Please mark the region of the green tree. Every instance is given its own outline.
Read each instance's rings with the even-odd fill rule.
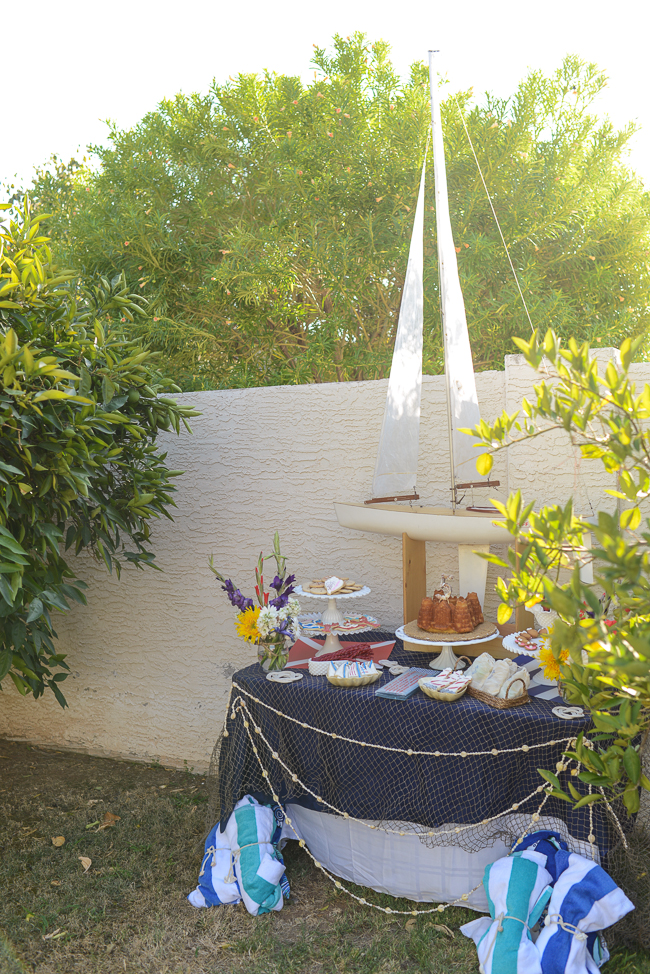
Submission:
[[[33,192],[47,211],[57,253],[88,280],[116,268],[123,272],[131,289],[146,296],[154,313],[137,330],[165,354],[172,373],[184,389],[364,379],[385,376],[389,370],[421,166],[430,126],[428,82],[424,64],[414,64],[404,83],[393,73],[387,45],[356,34],[350,38],[335,37],[333,54],[317,48],[313,82],[266,72],[212,85],[209,94],[165,100],[131,130],[110,129],[110,146],[95,148],[96,168],[72,163],[41,171]],[[448,95],[443,106],[451,213],[476,369],[501,368],[513,336],[530,330],[465,132],[467,125],[536,327],[553,326],[560,335],[614,344],[643,331],[648,324],[650,197],[621,163],[634,126],[618,131],[591,115],[591,105],[607,81],[595,66],[569,56],[550,78],[534,71],[508,100],[487,96],[479,106],[469,92]],[[442,371],[432,165],[427,180],[425,259],[425,373]]]
[[[552,649],[571,700],[590,709],[596,731],[587,743],[580,733],[575,751],[567,753],[584,768],[578,776],[593,792],[582,796],[569,779],[563,786],[554,773],[542,771],[556,795],[580,805],[620,797],[631,814],[639,810],[640,788],[650,789],[650,782],[642,772],[641,754],[650,729],[650,520],[642,516],[640,506],[650,495],[650,384],[638,393],[627,372],[640,340],[622,342],[619,365],[610,362],[602,376],[586,342],[579,346],[572,338],[566,347],[550,329],[542,341],[535,332],[530,341],[515,340],[530,366],[552,378],[535,386],[534,401],[522,401],[522,413],[504,414],[492,424],[483,421],[475,430],[489,451],[476,463],[482,474],[492,469],[492,453],[556,430],[565,430],[586,461],[602,463],[607,473],[616,475],[619,488],[607,491],[619,500],[620,513],[599,512],[595,526],[575,515],[572,504],[535,507],[534,502],[524,504],[520,492],[511,495],[505,505],[492,501],[505,518],[507,529],[520,541],[519,552],[509,551],[507,562],[490,555],[490,561],[511,569],[511,580],[498,579],[499,622],[506,622],[517,604],[533,605],[543,601],[560,615],[552,633]],[[580,578],[580,564],[590,559],[595,565],[595,584],[587,584]],[[589,553],[584,546],[584,533],[592,530],[598,546]]]
[[[129,294],[122,276],[100,281],[91,291],[75,286],[72,274],[56,271],[48,244],[27,202],[24,210],[0,236],[0,416],[1,423],[0,456],[0,684],[8,675],[20,693],[41,696],[48,687],[62,706],[66,704],[60,687],[69,667],[55,645],[52,611],[68,609],[70,600],[85,603],[84,585],[67,563],[63,551],[88,549],[119,575],[121,563],[156,567],[150,547],[150,519],[162,515],[171,519],[173,480],[180,472],[168,469],[155,444],[159,429],[179,429],[195,411],[163,395],[178,388],[156,370],[152,351],[122,336],[122,322],[142,314],[143,298]]]

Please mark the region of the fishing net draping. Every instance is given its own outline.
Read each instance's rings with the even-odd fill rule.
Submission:
[[[650,794],[642,790],[640,807],[632,828],[626,831],[625,838],[619,835],[618,841],[614,842],[608,853],[605,864],[612,877],[635,905],[635,909],[607,932],[608,945],[634,946],[639,945],[650,950]],[[650,750],[646,742],[642,752],[642,766],[645,776],[650,778]],[[613,822],[615,833],[617,825]]]
[[[611,809],[600,803],[574,811],[569,803],[550,797],[537,768],[548,769],[587,794],[591,788],[578,780],[579,767],[562,756],[580,731],[590,728],[589,717],[569,721],[556,718],[548,702],[532,698],[528,704],[500,711],[466,695],[452,704],[433,701],[419,691],[404,701],[376,698],[375,689],[392,678],[387,672],[376,683],[361,687],[339,688],[305,671],[301,681],[286,685],[268,682],[258,664],[235,673],[224,728],[215,746],[210,769],[211,797],[209,812],[210,825],[219,818],[224,826],[236,801],[246,793],[283,805],[298,804],[317,811],[351,818],[392,835],[416,834],[425,846],[456,845],[471,853],[503,841],[509,846],[526,833],[545,828],[559,832],[573,851],[604,861],[623,844],[623,835],[633,824],[619,808]],[[405,665],[425,667],[435,654],[408,653],[398,639],[390,659]],[[392,634],[374,631],[372,641],[395,638]],[[340,640],[359,641],[355,635]]]

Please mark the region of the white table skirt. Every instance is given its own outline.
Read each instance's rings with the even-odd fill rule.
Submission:
[[[507,854],[509,850],[502,842],[471,854],[456,846],[437,846],[429,849],[413,832],[401,836],[367,828],[362,822],[287,804],[286,810],[300,838],[304,839],[311,853],[330,872],[340,878],[394,896],[425,903],[452,902],[481,882],[486,865]],[[482,885],[470,897],[466,905],[480,912],[487,912],[487,901]],[[285,824],[282,837],[296,838],[291,826]]]
[[[286,810],[300,839],[304,839],[309,851],[334,876],[377,891],[423,903],[453,902],[482,882],[486,865],[508,854],[511,848],[499,839],[494,845],[470,853],[455,845],[427,847],[416,835],[417,826],[402,836],[369,829],[363,822],[305,808],[296,804],[287,804]],[[553,817],[539,823],[540,828],[555,830],[567,840],[572,850],[590,859],[592,851],[588,844],[569,837],[564,823]],[[479,912],[488,912],[486,896],[482,884],[464,904]],[[504,816],[504,822],[511,819],[513,835],[523,831],[529,823],[528,816],[514,815]],[[282,838],[296,839],[293,829],[285,823]],[[600,858],[595,847],[596,861]]]

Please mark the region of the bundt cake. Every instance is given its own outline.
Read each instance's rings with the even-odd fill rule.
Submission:
[[[417,624],[420,629],[430,632],[450,632],[467,633],[472,632],[484,620],[479,600],[476,593],[469,593],[467,598],[457,597],[441,598],[436,590],[433,597],[427,597],[422,600],[417,620]]]
[[[475,628],[469,606],[465,598],[457,598],[455,606],[453,608],[453,627],[456,632],[461,633],[469,633]]]
[[[469,592],[466,599],[475,627],[484,622],[484,618],[479,600],[476,592]]]
[[[427,631],[433,631],[434,605],[434,598],[426,597],[422,600],[417,620],[417,624],[420,629]]]

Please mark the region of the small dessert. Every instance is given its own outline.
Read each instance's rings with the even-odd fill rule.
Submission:
[[[362,590],[362,585],[346,577],[339,578],[335,575],[327,579],[312,579],[310,583],[302,586],[304,592],[319,595],[342,595],[351,594]]]
[[[324,581],[324,586],[328,595],[332,596],[340,592],[344,588],[345,584],[344,580],[334,575]]]

